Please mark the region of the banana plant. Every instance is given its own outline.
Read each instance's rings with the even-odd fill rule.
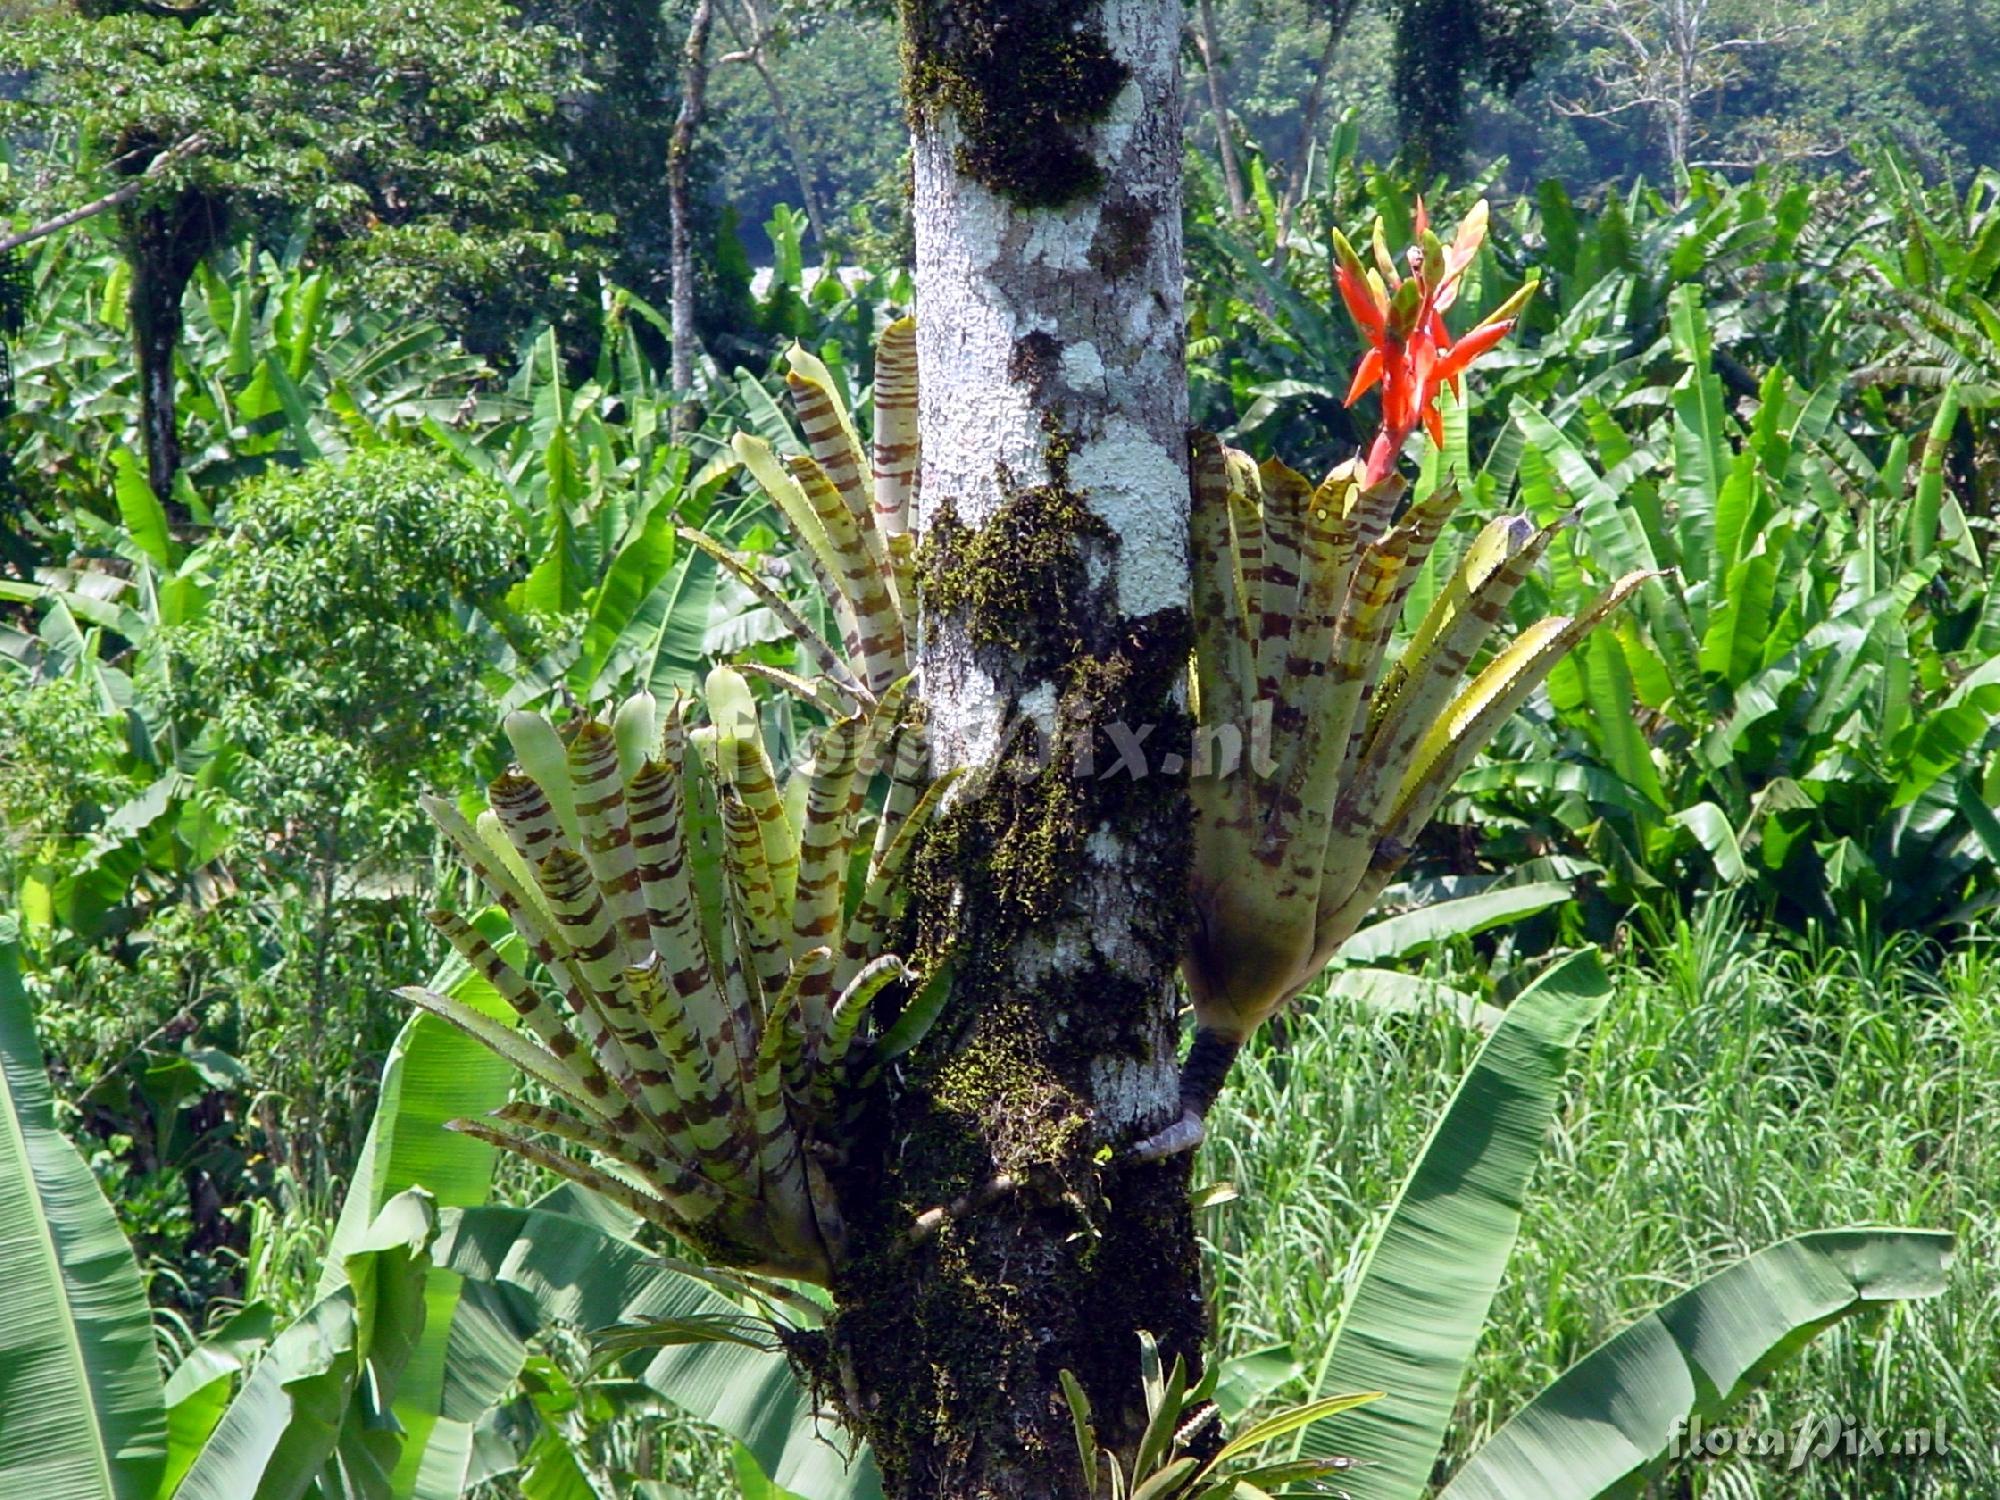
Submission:
[[[547,994],[463,918],[440,911],[432,920],[468,965],[506,999],[525,1029],[510,1028],[447,994],[412,986],[404,996],[480,1039],[561,1103],[518,1102],[454,1127],[567,1177],[684,1239],[714,1263],[824,1284],[843,1255],[843,1232],[821,1172],[825,1155],[839,1152],[855,1101],[881,1060],[868,1020],[873,1001],[910,971],[882,945],[903,864],[945,785],[893,779],[855,897],[847,876],[860,848],[867,779],[907,729],[907,684],[887,684],[869,712],[838,719],[823,732],[811,760],[781,785],[763,739],[748,681],[720,667],[707,680],[707,723],[689,726],[678,700],[662,710],[649,693],[626,700],[610,723],[589,719],[564,737],[541,715],[514,713],[505,728],[520,763],[488,788],[490,809],[473,820],[437,797],[424,805],[511,922],[551,984]],[[573,1158],[563,1147],[583,1147],[604,1165]]]
[[[1369,345],[1347,397],[1350,404],[1381,383],[1383,421],[1367,455],[1339,465],[1317,486],[1276,460],[1260,465],[1204,436],[1194,444],[1195,701],[1201,748],[1220,762],[1195,767],[1194,923],[1181,967],[1195,1010],[1197,1033],[1182,1072],[1182,1118],[1137,1148],[1143,1157],[1192,1148],[1237,1051],[1262,1022],[1318,975],[1401,871],[1421,830],[1475,755],[1563,657],[1654,573],[1634,569],[1578,613],[1536,621],[1468,680],[1468,673],[1555,530],[1518,515],[1494,519],[1471,545],[1395,661],[1386,661],[1391,634],[1461,494],[1449,477],[1403,508],[1407,486],[1396,470],[1401,449],[1421,424],[1441,450],[1446,441],[1438,394],[1506,334],[1533,289],[1532,281],[1454,343],[1443,320],[1486,233],[1486,205],[1477,204],[1447,247],[1419,213],[1406,276],[1398,270],[1378,220],[1372,268],[1338,235],[1339,287]]]
[[[1674,1434],[1691,1420],[1712,1421],[1822,1330],[1898,1301],[1941,1293],[1954,1249],[1949,1232],[1872,1226],[1810,1232],[1779,1243],[1709,1277],[1618,1332],[1548,1385],[1466,1461],[1441,1491],[1432,1491],[1432,1473],[1521,1223],[1522,1208],[1576,1043],[1611,998],[1611,983],[1596,954],[1585,950],[1551,965],[1506,1011],[1447,1106],[1373,1239],[1313,1377],[1316,1390],[1339,1394],[1364,1381],[1391,1393],[1377,1402],[1345,1408],[1299,1432],[1292,1456],[1348,1461],[1340,1486],[1355,1500],[1500,1500],[1526,1495],[1564,1500],[1637,1495],[1669,1460]]]
[[[1959,414],[1958,389],[1948,386],[1920,450],[1901,434],[1874,460],[1836,424],[1837,384],[1802,390],[1781,367],[1764,377],[1753,414],[1733,414],[1713,368],[1715,339],[1698,287],[1680,287],[1669,298],[1669,345],[1680,371],[1656,392],[1661,415],[1644,426],[1627,411],[1587,408],[1564,422],[1517,400],[1510,444],[1497,444],[1487,474],[1541,522],[1576,515],[1570,546],[1553,551],[1548,600],[1581,598],[1585,567],[1671,569],[1624,619],[1550,674],[1551,729],[1523,735],[1516,754],[1467,778],[1462,791],[1512,793],[1494,811],[1530,815],[1558,838],[1573,837],[1611,872],[1612,886],[1744,886],[1786,921],[1848,919],[1871,909],[1894,927],[1961,921],[1994,901],[1995,825],[2000,619],[1990,550],[1944,483],[1943,458]],[[1555,791],[1553,824],[1539,813]]]

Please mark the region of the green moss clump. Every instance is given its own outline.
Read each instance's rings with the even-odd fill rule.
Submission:
[[[1108,548],[1115,540],[1108,526],[1071,487],[1068,472],[1069,440],[1053,429],[1044,451],[1051,478],[1044,484],[1014,489],[989,523],[975,532],[963,524],[950,500],[945,502],[926,531],[918,561],[919,583],[929,604],[938,613],[965,616],[973,646],[1019,653],[1028,677],[1051,678],[1083,648],[1079,606],[1090,589],[1085,548],[1093,544]]]
[[[1081,130],[1105,118],[1130,75],[1128,67],[1112,55],[1102,25],[1070,0],[903,0],[906,93],[913,124],[928,127],[943,107],[955,113],[961,133],[959,170],[1023,207],[1057,208],[1100,189],[1104,174],[1079,138]]]

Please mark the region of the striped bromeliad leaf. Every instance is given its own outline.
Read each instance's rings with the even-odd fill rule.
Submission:
[[[1191,1146],[1236,1053],[1259,1024],[1318,975],[1403,867],[1422,828],[1471,760],[1568,652],[1653,573],[1628,574],[1576,616],[1539,620],[1473,671],[1551,535],[1521,515],[1495,518],[1474,539],[1399,655],[1388,650],[1406,600],[1461,496],[1451,481],[1410,502],[1393,458],[1420,426],[1442,439],[1433,404],[1441,388],[1509,328],[1521,295],[1453,346],[1442,316],[1484,233],[1483,204],[1446,249],[1422,220],[1405,279],[1378,240],[1375,270],[1340,241],[1342,290],[1370,346],[1349,400],[1383,383],[1383,429],[1367,454],[1336,467],[1317,485],[1276,460],[1261,464],[1203,434],[1193,444],[1194,687],[1201,748],[1192,785],[1196,811],[1195,924],[1181,964],[1197,1017],[1197,1035],[1183,1070],[1183,1118],[1139,1149],[1156,1155]]]
[[[802,454],[784,459],[763,438],[740,432],[732,444],[739,459],[776,507],[834,611],[840,640],[830,642],[773,589],[751,562],[704,534],[684,529],[682,534],[733,573],[786,624],[821,676],[813,681],[754,665],[744,669],[809,699],[839,717],[870,706],[910,672],[916,636],[914,565],[916,539],[911,529],[918,470],[915,326],[907,316],[889,324],[880,338],[875,362],[873,447],[865,448],[825,364],[797,345],[790,350],[787,381],[804,440]]]
[[[1472,670],[1551,535],[1520,516],[1499,517],[1478,534],[1400,654],[1389,661],[1390,636],[1411,586],[1460,497],[1446,484],[1392,520],[1404,488],[1399,477],[1365,487],[1358,462],[1340,466],[1317,486],[1275,461],[1260,466],[1203,435],[1194,451],[1195,695],[1202,745],[1210,757],[1192,783],[1196,812],[1195,925],[1181,964],[1199,1026],[1184,1074],[1184,1138],[1211,1103],[1236,1052],[1259,1024],[1318,975],[1404,866],[1419,834],[1462,771],[1563,656],[1650,576],[1642,571],[1620,579],[1579,615],[1540,620]]]
[[[465,961],[507,1001],[519,1024],[510,1026],[451,997],[413,986],[402,995],[474,1036],[539,1085],[549,1102],[512,1102],[485,1118],[451,1125],[587,1186],[688,1241],[714,1262],[825,1283],[841,1253],[841,1231],[817,1167],[840,1143],[877,1064],[871,1005],[888,986],[911,978],[900,959],[882,948],[904,862],[942,787],[920,788],[921,759],[904,755],[912,728],[906,684],[888,683],[871,708],[831,723],[790,785],[779,782],[744,677],[724,667],[710,676],[702,725],[640,693],[605,723],[589,719],[562,732],[539,715],[513,714],[506,726],[518,763],[488,788],[489,810],[472,820],[436,797],[424,805],[518,932],[535,972],[515,967],[464,918],[440,911],[431,919]],[[856,895],[847,874],[862,855],[867,786],[879,765],[891,779]]]

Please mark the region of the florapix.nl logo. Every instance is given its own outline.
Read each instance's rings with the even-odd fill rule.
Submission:
[[[1677,1419],[1666,1450],[1671,1460],[1752,1460],[1795,1472],[1811,1464],[1921,1461],[1946,1456],[1950,1449],[1949,1435],[1942,1418],[1927,1427],[1889,1428],[1873,1426],[1846,1414],[1810,1414],[1787,1426],[1710,1425],[1698,1417]]]

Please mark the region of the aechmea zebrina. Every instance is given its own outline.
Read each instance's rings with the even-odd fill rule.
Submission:
[[[796,345],[790,350],[787,382],[803,436],[802,451],[784,458],[763,438],[740,432],[733,441],[734,454],[775,506],[824,594],[838,627],[836,643],[819,633],[759,574],[753,562],[699,532],[683,528],[682,537],[707,551],[772,608],[793,634],[817,676],[808,678],[749,663],[743,668],[838,715],[866,707],[911,672],[916,637],[914,505],[918,472],[915,326],[907,316],[888,325],[878,343],[872,399],[874,431],[871,449],[866,449],[824,363]]]
[[[1388,651],[1411,589],[1461,497],[1449,481],[1409,504],[1395,458],[1419,425],[1441,438],[1435,398],[1508,329],[1523,295],[1453,345],[1442,320],[1484,233],[1482,203],[1447,249],[1421,220],[1407,278],[1398,274],[1377,230],[1377,269],[1369,268],[1340,240],[1340,289],[1370,345],[1348,399],[1383,384],[1384,425],[1366,456],[1338,466],[1317,485],[1277,461],[1259,464],[1202,434],[1194,440],[1192,533],[1196,711],[1194,925],[1181,965],[1198,1026],[1182,1075],[1182,1118],[1137,1148],[1147,1157],[1192,1148],[1237,1052],[1258,1026],[1318,975],[1402,868],[1420,832],[1465,767],[1567,652],[1650,575],[1622,578],[1579,615],[1538,621],[1473,670],[1552,533],[1521,516],[1500,516],[1480,531],[1394,661]]]
[[[825,1283],[842,1255],[842,1233],[819,1164],[841,1150],[855,1103],[878,1063],[870,1007],[886,986],[909,978],[900,959],[882,950],[902,867],[938,796],[905,779],[890,787],[863,876],[850,891],[847,876],[859,854],[868,781],[908,721],[906,683],[889,684],[867,712],[839,719],[822,732],[811,759],[782,784],[766,749],[746,681],[721,668],[707,681],[707,723],[688,726],[677,703],[661,711],[647,693],[626,702],[609,723],[588,720],[561,733],[540,715],[513,714],[506,726],[519,763],[489,787],[490,810],[469,821],[455,805],[433,797],[424,804],[508,920],[520,948],[450,912],[433,913],[432,922],[513,1014],[514,1025],[448,993],[405,988],[406,998],[469,1032],[539,1085],[550,1103],[513,1102],[486,1119],[453,1121],[455,1127],[594,1189],[684,1239],[715,1263]]]

